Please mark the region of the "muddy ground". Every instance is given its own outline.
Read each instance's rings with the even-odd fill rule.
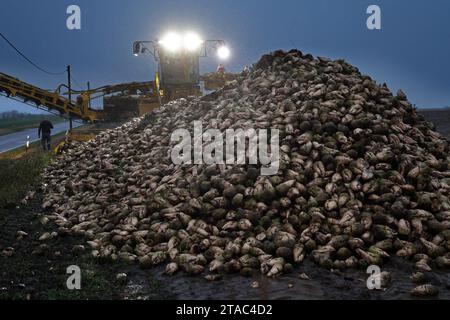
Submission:
[[[11,257],[0,256],[0,299],[198,299],[202,300],[207,299],[411,299],[409,292],[414,287],[409,277],[413,271],[411,264],[400,259],[392,259],[381,269],[392,273],[392,282],[386,290],[368,290],[366,284],[368,275],[362,270],[348,270],[344,272],[332,272],[319,267],[308,260],[291,273],[272,280],[257,273],[251,277],[243,277],[239,275],[227,275],[222,279],[215,282],[208,282],[202,277],[193,277],[180,273],[170,277],[163,274],[163,266],[148,270],[143,270],[134,265],[126,265],[119,263],[106,263],[92,259],[88,252],[80,253],[72,252],[73,245],[84,244],[84,239],[79,237],[60,236],[44,242],[38,240],[40,234],[57,229],[50,222],[44,225],[40,221],[40,200],[38,195],[29,205],[0,210],[0,252],[9,247],[14,247],[14,253]],[[450,299],[450,273],[441,271],[428,274],[431,280],[440,290],[439,299]],[[69,265],[78,265],[82,271],[81,290],[67,290],[66,281],[69,276],[65,271]],[[117,273],[127,273],[127,284],[120,284],[116,279]],[[25,232],[29,235],[20,240],[16,239],[18,230]],[[300,274],[306,274],[309,279],[300,278]]]
[[[392,281],[386,290],[368,290],[366,283],[368,275],[364,270],[347,270],[343,272],[332,272],[322,268],[307,260],[292,273],[273,279],[257,274],[250,277],[243,277],[239,275],[227,275],[221,280],[210,282],[199,276],[193,277],[180,273],[170,277],[163,275],[163,266],[148,270],[143,270],[134,265],[126,265],[119,263],[107,263],[92,259],[88,252],[72,252],[73,245],[84,244],[84,239],[75,237],[57,237],[44,242],[38,240],[39,236],[56,229],[51,222],[44,225],[40,222],[41,204],[39,193],[28,205],[19,205],[0,209],[0,299],[197,299],[201,300],[206,299],[413,299],[409,292],[414,286],[409,278],[414,269],[409,262],[393,257],[381,270],[391,272]],[[437,271],[428,274],[431,282],[439,288],[439,299],[450,299],[450,272]],[[450,110],[444,111],[431,111],[424,113],[426,118],[436,123],[437,129],[450,138]],[[81,290],[67,290],[66,281],[69,276],[65,271],[69,265],[78,265],[81,270]],[[124,285],[116,280],[117,273],[127,273],[127,281]],[[3,255],[2,251],[10,246],[15,249],[11,256]],[[29,234],[20,240],[17,239],[17,231],[23,231]],[[300,277],[301,274],[307,275],[307,279]]]

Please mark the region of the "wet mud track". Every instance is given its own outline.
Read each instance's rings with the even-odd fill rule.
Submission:
[[[40,211],[39,199],[35,199],[28,207],[0,209],[0,254],[5,248],[14,247],[14,253],[11,257],[0,256],[0,299],[199,299],[388,299],[411,299],[410,290],[415,286],[409,278],[414,269],[410,263],[398,258],[393,258],[380,269],[391,273],[392,281],[386,290],[369,290],[366,283],[368,276],[363,270],[347,270],[343,272],[333,272],[319,267],[307,259],[291,273],[274,279],[268,278],[257,273],[250,277],[244,277],[237,274],[226,275],[220,280],[209,282],[201,276],[189,276],[181,272],[171,276],[163,275],[164,267],[160,266],[149,270],[144,270],[134,265],[125,265],[118,263],[101,263],[91,258],[88,251],[81,253],[72,252],[73,245],[84,244],[84,239],[77,237],[57,237],[45,242],[37,240],[43,232],[51,232],[54,227],[49,223],[43,226],[38,219]],[[450,299],[450,272],[438,271],[429,274],[432,283],[438,287],[440,292],[437,299]],[[68,275],[65,269],[71,265],[78,265],[82,271],[82,290],[68,290],[65,285]],[[123,285],[116,280],[116,275],[123,272],[127,274],[127,282]],[[20,241],[16,237],[19,230],[29,234]],[[302,278],[300,274],[308,275]]]
[[[360,270],[349,270],[342,272],[333,272],[319,267],[311,261],[306,261],[299,267],[295,268],[291,274],[286,274],[274,279],[258,274],[251,277],[245,277],[238,275],[226,275],[221,280],[210,282],[199,276],[194,277],[181,273],[169,277],[163,274],[163,266],[150,270],[144,270],[134,267],[128,269],[129,280],[126,289],[135,288],[144,288],[146,280],[149,274],[160,283],[161,290],[165,291],[168,296],[177,299],[193,299],[197,300],[216,299],[291,299],[295,300],[300,299],[316,300],[325,299],[385,299],[402,300],[415,298],[410,295],[410,290],[415,287],[409,277],[414,270],[411,264],[398,258],[395,258],[382,267],[382,271],[391,271],[392,281],[388,288],[381,290],[368,290],[366,281],[369,275]],[[446,272],[428,273],[432,283],[438,287],[440,292],[436,299],[450,299],[450,274]],[[299,276],[304,273],[310,279],[303,279]]]

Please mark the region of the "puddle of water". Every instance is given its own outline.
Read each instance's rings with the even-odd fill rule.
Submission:
[[[138,295],[145,296],[154,291],[154,283],[149,282],[149,278],[154,278],[159,284],[159,289],[174,299],[202,300],[215,299],[222,300],[226,299],[235,300],[247,299],[252,300],[292,299],[297,300],[344,299],[413,299],[409,292],[414,286],[409,277],[414,270],[409,263],[400,259],[392,258],[381,270],[391,272],[392,280],[391,285],[385,290],[369,290],[366,285],[368,275],[362,270],[347,270],[341,273],[334,273],[318,266],[310,261],[304,261],[302,265],[295,268],[293,273],[284,275],[274,279],[258,274],[251,277],[244,277],[237,274],[226,275],[220,280],[212,282],[207,281],[201,276],[190,276],[180,272],[172,276],[163,275],[164,267],[160,266],[150,270],[142,270],[135,266],[131,267],[128,271],[129,282],[126,291]],[[431,275],[432,281],[440,290],[439,299],[450,299],[450,272],[438,271]],[[306,273],[310,279],[302,279],[298,276],[302,273]],[[260,284],[256,289],[251,286],[256,281]]]

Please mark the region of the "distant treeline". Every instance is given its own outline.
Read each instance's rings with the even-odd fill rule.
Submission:
[[[21,112],[14,110],[9,110],[11,111],[0,112],[0,119],[8,119],[27,118],[38,118],[51,117],[55,117],[55,115],[39,114],[34,114]]]
[[[0,136],[30,128],[37,128],[42,120],[47,119],[51,121],[54,124],[64,121],[64,118],[51,114],[38,114],[24,113],[16,111],[7,111],[5,112],[0,112]]]

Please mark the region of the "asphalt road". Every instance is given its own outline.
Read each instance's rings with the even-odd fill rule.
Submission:
[[[27,141],[27,137],[29,135],[30,143],[39,140],[38,135],[38,128],[32,128],[26,129],[21,131],[9,134],[0,136],[0,153],[3,152],[14,149],[21,146],[25,145]],[[69,129],[69,122],[61,122],[63,123],[54,124],[54,128],[52,131],[52,135],[59,134],[57,133],[63,132]],[[81,125],[78,123],[74,122],[72,126],[77,127]]]

